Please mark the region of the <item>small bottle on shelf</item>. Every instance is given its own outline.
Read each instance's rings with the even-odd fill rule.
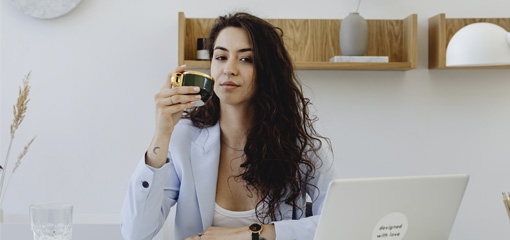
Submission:
[[[206,45],[207,38],[198,38],[197,41],[197,60],[204,61],[210,60],[208,50],[206,49],[207,43]]]

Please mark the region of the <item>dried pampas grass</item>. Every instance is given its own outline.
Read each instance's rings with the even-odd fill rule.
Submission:
[[[27,105],[30,100],[28,97],[30,90],[29,80],[31,75],[31,71],[23,78],[23,87],[19,87],[19,95],[16,103],[13,107],[13,116],[14,114],[13,122],[10,127],[10,133],[11,137],[8,148],[6,157],[4,163],[0,167],[0,209],[2,205],[7,189],[13,174],[20,165],[21,164],[21,160],[26,154],[30,146],[35,139],[35,137],[25,146],[23,152],[20,154],[7,183],[4,188],[4,181],[7,170],[10,151],[15,135],[16,130],[17,130],[23,121],[27,110]]]
[[[18,156],[18,159],[12,172],[13,174],[19,166],[20,164],[21,166],[21,160],[26,153],[27,153],[30,146],[35,139],[37,137],[34,137],[24,148],[23,152]],[[11,176],[12,178],[12,175]]]
[[[14,119],[10,129],[11,134],[11,138],[14,138],[14,135],[16,131],[21,124],[25,116],[26,111],[27,109],[27,105],[30,100],[28,97],[30,90],[29,81],[31,74],[31,70],[25,77],[23,81],[23,89],[19,88],[19,96],[16,105],[13,106]]]

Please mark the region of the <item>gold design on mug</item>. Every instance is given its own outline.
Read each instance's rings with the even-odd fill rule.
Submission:
[[[214,81],[214,78],[204,73],[195,71],[186,71],[182,73],[176,73],[172,74],[171,79],[171,85],[175,87],[181,87],[183,83],[184,75],[185,73],[188,74],[198,75],[211,80]]]

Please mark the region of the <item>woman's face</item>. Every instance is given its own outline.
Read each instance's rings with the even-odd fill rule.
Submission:
[[[253,96],[255,89],[255,70],[253,60],[253,50],[248,35],[245,30],[235,27],[228,27],[220,31],[214,45],[213,54],[211,61],[211,76],[215,79],[214,90],[222,103],[233,105],[247,104]]]

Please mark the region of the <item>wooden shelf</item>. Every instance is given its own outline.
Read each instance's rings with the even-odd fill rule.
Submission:
[[[502,27],[508,31],[510,31],[510,18],[446,18],[445,14],[441,13],[433,17],[429,18],[429,69],[461,69],[506,68],[510,68],[510,65],[496,66],[466,67],[446,67],[446,50],[449,42],[455,33],[463,27],[470,24],[480,22],[486,22],[496,24]]]
[[[311,70],[407,70],[416,68],[417,58],[417,15],[413,14],[402,20],[373,20],[367,19],[369,34],[366,56],[389,56],[389,63],[332,63],[328,61],[332,57],[341,55],[339,41],[340,19],[264,19],[282,29],[284,34],[284,40],[286,47],[294,62],[296,69]],[[215,19],[209,18],[186,18],[183,12],[179,12],[178,65],[186,64],[190,68],[209,68],[209,61],[196,61],[196,52],[197,38],[207,38]]]

